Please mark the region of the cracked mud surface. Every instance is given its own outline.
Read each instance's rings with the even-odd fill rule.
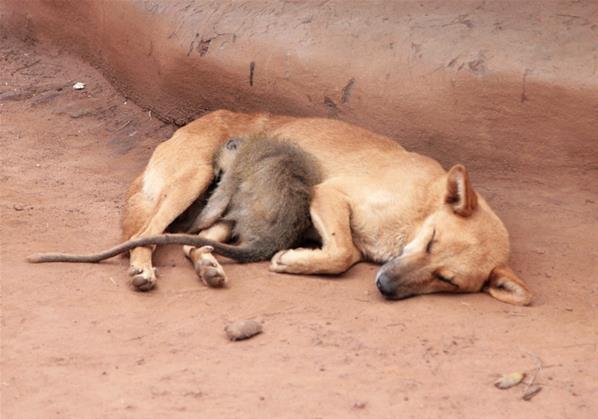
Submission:
[[[541,163],[530,160],[531,172],[474,169],[473,182],[505,221],[511,233],[513,267],[527,282],[536,295],[533,307],[506,306],[485,295],[425,296],[399,302],[385,302],[374,288],[375,265],[361,264],[338,278],[292,276],[268,273],[267,263],[246,265],[224,264],[231,282],[229,289],[210,289],[201,284],[179,247],[162,248],[157,252],[158,286],[152,293],[134,293],[127,284],[127,261],[116,258],[101,264],[28,265],[23,258],[33,251],[83,251],[106,247],[120,240],[119,217],[127,186],[142,169],[155,146],[170,136],[174,127],[165,125],[118,94],[95,70],[75,59],[52,50],[1,39],[0,105],[2,337],[2,417],[303,417],[497,417],[590,418],[598,408],[597,333],[598,201],[594,167],[564,167],[556,179],[537,170]],[[544,366],[536,381],[544,388],[531,402],[522,401],[523,386],[498,391],[492,383],[500,374],[518,371],[532,373],[540,358]],[[224,333],[225,324],[236,319],[257,319],[264,323],[264,333],[248,341],[231,343]],[[88,85],[80,92],[70,88],[78,80]]]

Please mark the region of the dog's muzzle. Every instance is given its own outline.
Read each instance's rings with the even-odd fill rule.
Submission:
[[[384,269],[381,269],[378,273],[376,277],[376,285],[381,294],[387,299],[392,300],[398,300],[407,298],[416,295],[412,292],[402,289],[399,285],[399,279],[395,277],[394,278],[390,276],[385,273]]]
[[[392,299],[396,298],[396,294],[397,288],[396,282],[391,280],[385,273],[379,272],[376,278],[376,285],[381,294],[386,298]]]

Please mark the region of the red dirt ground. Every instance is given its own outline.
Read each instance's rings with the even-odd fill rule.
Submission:
[[[178,248],[161,249],[156,256],[161,278],[157,289],[149,293],[135,293],[127,286],[127,262],[119,258],[98,265],[72,264],[29,265],[23,261],[30,252],[57,250],[78,252],[110,246],[119,240],[119,217],[127,186],[142,169],[153,148],[175,130],[119,95],[97,71],[77,60],[48,49],[4,40],[0,41],[0,115],[2,243],[1,250],[2,310],[2,418],[50,417],[377,417],[494,417],[591,418],[598,409],[598,281],[596,167],[563,168],[557,185],[531,173],[478,170],[473,171],[474,182],[512,231],[513,266],[537,295],[531,308],[505,305],[485,295],[428,296],[397,302],[384,301],[374,287],[375,265],[361,264],[336,279],[269,274],[266,263],[248,265],[226,264],[232,287],[221,291],[203,287]],[[492,383],[501,372],[524,371],[531,375],[541,365],[536,381],[544,389],[529,402],[521,400],[525,385],[498,391]],[[255,318],[264,322],[264,333],[246,342],[228,342],[223,329],[228,320]],[[82,92],[70,88],[76,80],[88,84]]]

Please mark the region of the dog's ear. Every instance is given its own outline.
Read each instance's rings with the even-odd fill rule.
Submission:
[[[477,195],[472,186],[467,171],[464,166],[459,164],[452,167],[449,171],[447,177],[447,189],[445,198],[445,202],[452,206],[454,213],[463,217],[468,217],[474,212],[478,204],[477,199]]]
[[[484,287],[484,291],[488,293],[495,298],[503,302],[516,305],[530,305],[533,296],[522,279],[521,279],[508,267],[502,267],[496,267],[491,273]]]

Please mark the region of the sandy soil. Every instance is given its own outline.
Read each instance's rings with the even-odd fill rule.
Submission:
[[[513,266],[537,295],[533,306],[525,308],[502,304],[483,294],[458,296],[428,296],[390,303],[381,298],[372,282],[377,267],[363,263],[336,279],[269,274],[267,264],[225,265],[233,284],[226,290],[207,289],[199,282],[178,248],[161,249],[157,255],[160,278],[158,289],[147,294],[132,292],[127,284],[126,262],[119,258],[97,265],[29,265],[22,260],[29,252],[51,250],[81,251],[109,246],[119,240],[119,217],[127,185],[143,167],[153,148],[175,130],[120,96],[94,69],[57,51],[4,40],[0,41],[1,252],[2,310],[2,418],[52,417],[377,417],[494,417],[591,418],[598,409],[598,291],[598,268],[596,167],[563,167],[557,182],[535,174],[474,169],[474,182],[503,218],[512,233]],[[544,389],[529,402],[521,400],[525,385],[498,391],[492,383],[501,372],[524,371],[532,375],[542,365],[535,381]],[[246,342],[228,342],[223,329],[227,321],[248,318],[263,320],[264,333]],[[82,92],[70,88],[76,80],[88,84]]]

